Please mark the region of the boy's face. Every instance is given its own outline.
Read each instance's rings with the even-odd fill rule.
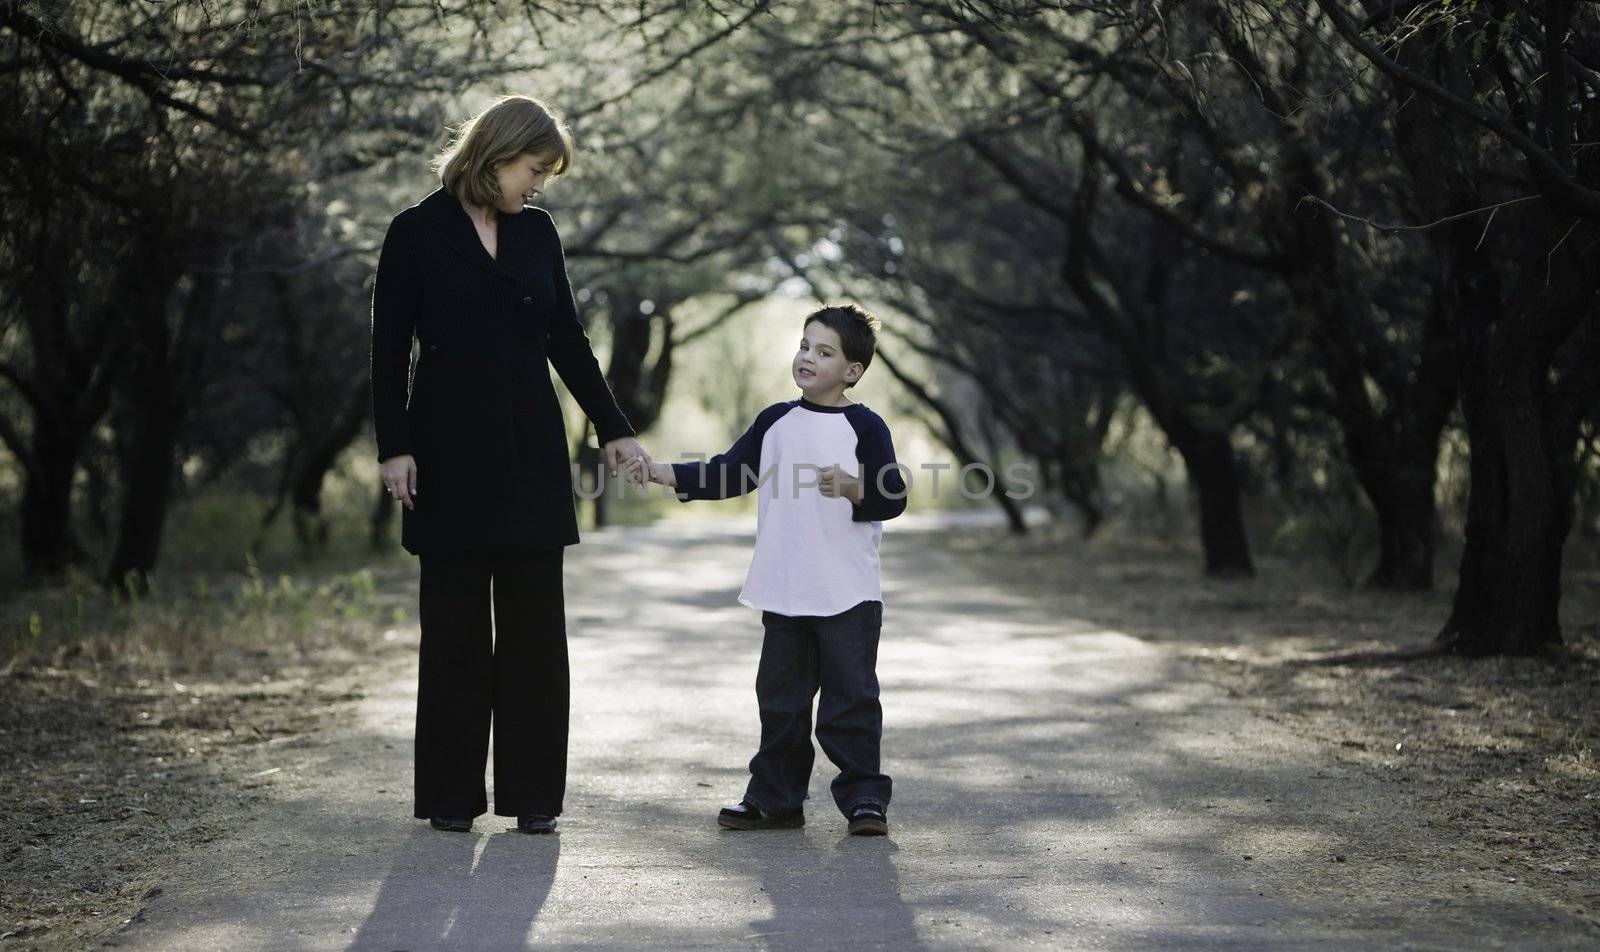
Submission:
[[[844,355],[840,339],[836,331],[820,323],[814,322],[805,325],[804,332],[792,365],[792,374],[796,383],[809,400],[822,395],[838,397],[847,385],[859,379],[863,370],[861,363],[849,361]]]

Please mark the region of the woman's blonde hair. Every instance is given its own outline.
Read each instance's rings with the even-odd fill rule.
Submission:
[[[573,151],[570,133],[558,115],[542,102],[527,96],[509,95],[500,98],[487,108],[460,126],[448,147],[435,158],[433,165],[445,189],[467,203],[485,208],[498,205],[500,194],[494,165],[526,153],[550,161],[550,175],[554,177],[567,171],[572,161]]]

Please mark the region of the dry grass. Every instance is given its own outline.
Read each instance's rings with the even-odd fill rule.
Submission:
[[[114,602],[83,582],[12,593],[0,617],[0,798],[10,806],[0,840],[7,885],[0,893],[0,935],[7,949],[70,949],[92,945],[132,916],[156,881],[193,846],[221,836],[261,798],[255,789],[273,781],[270,764],[286,755],[298,736],[324,725],[361,696],[353,676],[377,654],[405,644],[383,632],[412,601],[402,583],[407,564],[377,570],[325,570],[310,575],[265,577],[259,571],[220,577],[191,576],[182,587],[137,603]]]

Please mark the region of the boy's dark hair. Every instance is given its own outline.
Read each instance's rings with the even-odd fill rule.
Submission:
[[[803,327],[815,322],[831,329],[839,336],[843,353],[847,361],[861,363],[864,375],[875,354],[876,332],[880,325],[879,320],[869,312],[853,304],[847,304],[821,308],[806,316]]]

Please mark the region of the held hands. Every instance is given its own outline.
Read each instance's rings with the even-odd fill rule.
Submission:
[[[414,510],[414,497],[419,495],[417,488],[417,469],[413,455],[407,454],[394,456],[380,463],[380,475],[387,492],[401,501],[407,510]]]
[[[630,481],[641,487],[651,483],[660,484],[670,488],[675,488],[675,473],[671,464],[653,462],[646,457],[629,461],[625,468],[625,474]]]
[[[626,479],[641,487],[653,482],[673,489],[677,486],[675,471],[671,464],[654,462],[647,455],[641,455],[624,461],[622,469]],[[858,506],[863,499],[862,481],[836,465],[820,469],[818,488],[823,496],[831,498],[843,498]]]
[[[823,496],[831,498],[846,498],[853,504],[859,505],[862,499],[862,484],[859,478],[852,475],[837,465],[831,465],[820,470],[819,490]]]
[[[631,464],[653,465],[650,457],[634,437],[624,437],[607,442],[604,446],[603,451],[608,471],[611,477],[616,478],[620,471],[624,470]]]

